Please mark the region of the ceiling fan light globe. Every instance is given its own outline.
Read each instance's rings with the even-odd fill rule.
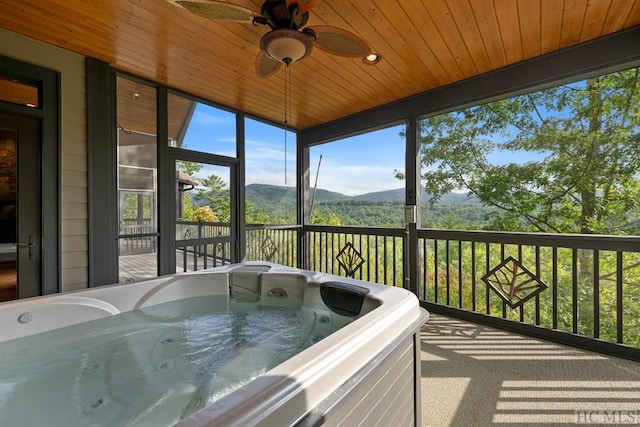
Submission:
[[[312,49],[312,43],[310,37],[306,34],[294,30],[282,29],[277,29],[266,34],[262,37],[261,44],[261,49],[271,58],[279,62],[287,64],[300,60],[309,55]]]

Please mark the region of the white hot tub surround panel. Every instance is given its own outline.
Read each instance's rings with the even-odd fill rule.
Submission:
[[[347,323],[344,316],[333,313],[323,303],[319,290],[322,282],[337,281],[368,289],[360,315],[353,321],[317,343],[226,396],[214,402],[180,422],[180,426],[205,426],[292,425],[302,420],[331,396],[336,389],[346,383],[392,347],[396,348],[399,342],[406,343],[428,317],[415,296],[404,289],[372,284],[336,276],[293,269],[267,263],[247,263],[222,267],[191,273],[183,273],[126,285],[114,285],[66,294],[48,296],[0,304],[0,342],[97,319],[136,309],[188,298],[232,293],[230,304],[234,304],[234,295],[241,301],[251,301],[260,308],[277,306],[283,298],[298,297],[302,305],[311,308],[320,316],[329,316],[331,324]],[[419,379],[412,374],[405,380],[419,383]],[[410,417],[411,426],[416,420]]]

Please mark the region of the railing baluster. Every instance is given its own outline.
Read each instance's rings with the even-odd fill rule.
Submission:
[[[575,247],[572,251],[572,295],[571,299],[572,303],[572,330],[574,334],[578,333],[578,281],[578,259],[577,250]]]
[[[472,240],[471,245],[471,270],[472,304],[472,311],[476,311],[477,307],[476,306],[476,244]]]
[[[485,245],[485,272],[489,272],[491,270],[490,263],[490,246],[489,242],[486,242]],[[485,286],[485,299],[486,307],[485,307],[487,316],[488,314],[489,316],[491,312],[490,305],[490,291],[488,286]]]
[[[423,268],[423,287],[422,292],[424,301],[428,301],[427,287],[428,285],[428,263],[427,242],[427,238],[422,238],[423,246],[422,262]]]
[[[375,282],[379,284],[379,270],[378,251],[378,242],[379,236],[374,236],[375,242],[375,262]]]
[[[448,238],[445,242],[445,249],[446,281],[446,303],[448,306],[451,305],[450,298],[450,242]]]
[[[372,266],[371,259],[371,236],[367,234],[366,242],[367,240],[367,262],[368,266],[367,267],[367,281],[371,281],[371,264]]]
[[[322,261],[323,259],[322,255],[322,251],[323,243],[322,245],[323,239],[323,233],[325,242],[324,247],[325,252],[324,253],[324,264],[325,262],[324,268],[324,272],[328,272],[328,267],[326,259],[327,259],[328,249],[327,234],[328,233],[324,232],[320,234],[320,238],[321,252],[320,250],[321,256],[320,260],[321,270],[322,268]]]
[[[552,315],[553,329],[558,329],[558,268],[557,264],[558,260],[558,249],[555,245],[552,249]]]
[[[621,251],[616,251],[616,318],[617,342],[621,344],[623,343],[623,256]]]
[[[387,283],[387,236],[382,236],[382,251],[383,249],[382,258],[383,266],[382,270],[383,274],[382,279],[382,283]]]
[[[208,268],[208,245],[204,245],[204,255],[203,264],[203,268],[206,269]],[[215,245],[214,247],[214,252],[215,250]],[[215,261],[215,258],[214,259]]]
[[[463,279],[462,274],[463,269],[462,258],[462,243],[461,239],[458,243],[458,300],[458,307],[463,309],[463,290],[462,283]]]
[[[397,285],[396,280],[396,238],[392,237],[391,236],[392,244],[392,251],[393,249],[392,256],[392,261],[393,265],[392,274],[392,285],[395,286]]]
[[[600,274],[599,251],[594,249],[593,258],[593,290],[594,294],[593,317],[594,317],[593,324],[593,330],[594,338],[600,338]]]
[[[362,256],[363,253],[362,246],[362,233],[359,233],[359,252]],[[359,270],[359,279],[362,280],[363,276],[363,265]],[[368,259],[367,262],[368,264]]]
[[[187,247],[184,247],[183,250],[183,272],[187,272],[188,268],[187,269],[188,264],[187,255]]]
[[[331,255],[329,259],[331,260],[331,265],[330,263],[331,269],[331,274],[335,273],[334,269],[335,265],[335,257],[336,253],[335,248],[336,233],[332,231],[331,236],[331,252],[330,250]]]
[[[522,245],[519,245],[517,246],[518,250],[518,261],[523,264],[522,253]],[[524,322],[524,307],[521,305],[519,308],[519,313],[520,321],[523,322]]]
[[[438,244],[438,240],[434,238],[434,302],[438,304],[439,298],[439,291],[438,287],[439,283],[439,277],[438,270],[439,272],[438,261],[438,255],[439,251]]]
[[[536,245],[535,248],[535,273],[536,277],[540,278],[541,273],[540,254],[540,247]],[[535,299],[535,325],[541,325],[540,306],[540,294],[536,294]]]
[[[500,243],[500,258],[501,262],[504,261],[505,257],[505,247],[504,243]],[[502,306],[502,318],[507,318],[507,316],[506,303],[501,298]]]

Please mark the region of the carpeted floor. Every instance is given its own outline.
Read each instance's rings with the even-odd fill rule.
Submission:
[[[542,426],[583,424],[592,425],[640,425],[640,363],[581,350],[438,315],[433,315],[422,329],[422,392],[423,426]]]

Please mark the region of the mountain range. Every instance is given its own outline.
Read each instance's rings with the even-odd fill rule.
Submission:
[[[369,193],[353,196],[348,196],[343,194],[322,189],[318,189],[315,193],[315,202],[358,201],[391,202],[403,202],[405,197],[405,188],[396,189]],[[295,188],[291,187],[278,186],[265,184],[251,184],[246,186],[246,199],[252,201],[265,200],[283,200],[288,199],[295,200]],[[467,193],[459,193],[451,192],[442,196],[439,201],[440,204],[477,204],[478,200],[475,196],[471,196]],[[424,202],[428,201],[430,196],[422,189],[421,200]]]

